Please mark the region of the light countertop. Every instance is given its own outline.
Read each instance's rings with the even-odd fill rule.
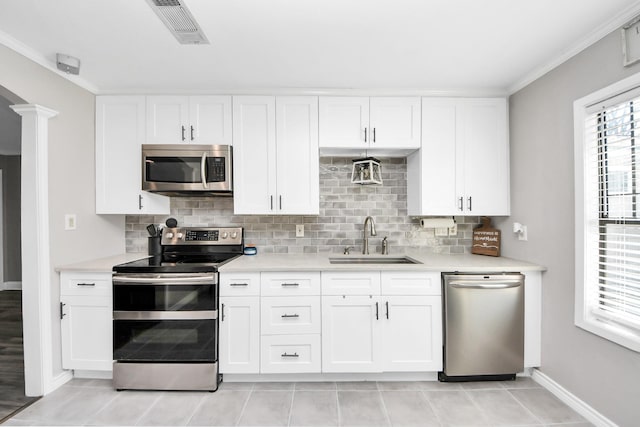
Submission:
[[[364,255],[357,253],[349,255],[335,254],[260,254],[248,256],[242,256],[221,266],[219,270],[223,272],[269,271],[326,271],[330,270],[347,271],[378,270],[428,271],[469,272],[542,271],[547,269],[539,265],[504,257],[496,257],[467,254],[453,255],[435,254],[416,251],[402,254],[380,255],[381,254]],[[405,255],[422,263],[418,264],[331,264],[328,258],[398,257]]]
[[[90,272],[111,272],[113,267],[114,266],[123,263],[143,258],[147,258],[149,255],[142,253],[126,253],[103,258],[102,258],[56,267],[54,270],[58,272],[63,271]]]

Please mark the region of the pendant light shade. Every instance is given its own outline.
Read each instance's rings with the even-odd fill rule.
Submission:
[[[365,158],[357,159],[353,160],[351,182],[357,184],[365,185],[372,184],[382,184],[381,165],[380,161],[373,157],[367,157]]]

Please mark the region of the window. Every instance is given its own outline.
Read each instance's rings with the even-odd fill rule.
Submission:
[[[574,103],[576,186],[576,304],[575,321],[576,325],[636,351],[640,351],[640,74],[618,83],[579,100]]]

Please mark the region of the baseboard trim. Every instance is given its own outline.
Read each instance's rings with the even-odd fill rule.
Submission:
[[[64,371],[59,374],[51,379],[49,390],[45,390],[45,395],[50,393],[54,391],[69,381],[73,379],[73,375],[72,371]]]
[[[21,290],[22,288],[22,282],[20,281],[6,281],[8,282],[3,282],[0,286],[0,290]]]
[[[615,423],[600,413],[588,404],[576,396],[551,378],[537,369],[533,369],[531,378],[553,394],[570,407],[596,426],[599,427],[619,427]]]

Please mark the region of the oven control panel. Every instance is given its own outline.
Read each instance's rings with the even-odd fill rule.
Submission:
[[[163,228],[161,243],[163,245],[241,245],[243,241],[243,231],[242,227],[178,227],[176,228]]]

